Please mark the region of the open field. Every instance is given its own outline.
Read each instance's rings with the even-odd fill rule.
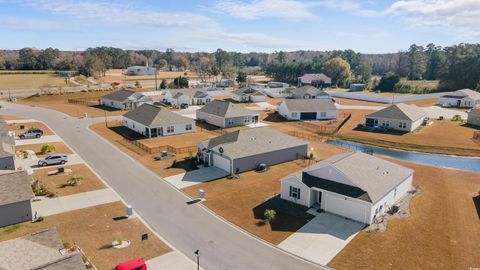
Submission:
[[[359,100],[349,99],[334,97],[335,102],[341,105],[345,105],[362,106],[387,106],[390,104],[381,103],[366,101]]]
[[[125,113],[125,111],[117,110],[113,110],[108,108],[104,108],[100,106],[91,106],[79,104],[68,103],[68,99],[83,99],[88,100],[99,105],[99,98],[109,93],[108,91],[97,91],[95,92],[83,92],[55,95],[33,96],[26,98],[18,99],[18,103],[26,105],[42,107],[59,111],[74,117],[83,117],[85,112],[90,117],[102,117],[106,115],[108,116],[121,115]]]
[[[424,100],[420,100],[405,102],[406,104],[410,104],[415,105],[421,107],[430,107],[436,105],[438,103],[438,99],[426,99]]]
[[[54,132],[49,129],[46,125],[40,122],[29,122],[25,123],[19,123],[9,124],[8,126],[9,130],[14,131],[17,136],[24,132],[25,131],[31,128],[38,128],[42,130],[44,135],[54,135]],[[18,119],[8,119],[11,120],[20,120]],[[19,129],[22,127],[23,125],[23,129]]]
[[[115,82],[122,83],[126,82],[127,83],[134,83],[137,81],[142,82],[147,81],[154,82],[156,76],[152,75],[134,76],[130,75],[126,75],[122,74],[127,70],[117,69],[110,69],[106,74],[106,76],[99,79],[96,81],[103,83],[111,83]],[[179,76],[186,77],[193,79],[197,79],[200,77],[195,72],[187,71],[159,71],[157,76],[158,84],[160,84],[161,80],[165,79],[169,81]],[[187,73],[187,75],[184,74]]]
[[[358,124],[363,123],[365,115],[371,112],[362,110],[340,110],[352,113],[352,117],[340,130],[336,137],[342,139],[383,147],[394,148],[405,150],[418,151],[443,154],[447,154],[471,156],[480,156],[480,145],[472,140],[473,133],[474,129],[462,125],[458,122],[454,122],[449,120],[433,120],[433,124],[426,126],[422,126],[414,132],[408,133],[385,133],[356,130]]]
[[[18,229],[8,233],[4,229],[0,229],[0,241],[11,239],[35,232],[54,227],[58,230],[64,243],[75,243],[83,249],[87,256],[98,269],[111,269],[119,263],[135,258],[140,257],[146,260],[153,258],[171,251],[171,249],[146,228],[139,219],[124,219],[114,220],[115,217],[125,216],[125,205],[120,202],[116,202],[46,217],[42,222],[34,223],[29,222],[21,223]],[[111,242],[121,237],[132,242],[128,248],[120,249],[115,249],[111,248]],[[141,241],[141,235],[145,233],[149,233],[149,239],[145,241]]]
[[[72,173],[67,173],[59,174],[48,176],[48,172],[56,169],[48,168],[35,170],[32,176],[34,180],[39,180],[43,184],[44,184],[48,191],[53,192],[57,196],[65,196],[85,192],[106,188],[106,187],[97,177],[86,165],[82,164],[77,164],[63,167],[67,170],[72,170]],[[81,184],[77,186],[73,186],[65,185],[68,179],[73,176],[82,176]]]
[[[5,90],[12,89],[10,90],[21,89],[41,88],[50,87],[57,87],[76,86],[69,82],[65,83],[65,78],[61,78],[54,74],[0,74],[0,89]]]

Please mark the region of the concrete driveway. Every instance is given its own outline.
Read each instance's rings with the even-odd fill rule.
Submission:
[[[45,135],[47,136],[43,136],[37,139],[26,139],[20,140],[22,139],[16,139],[15,141],[15,145],[18,146],[36,144],[40,144],[56,142],[60,142],[62,141],[60,137],[56,135]]]
[[[221,169],[211,166],[213,167],[202,167],[196,170],[191,171],[184,173],[164,178],[165,180],[172,184],[179,189],[180,189],[201,183],[202,182],[206,182],[225,177],[230,174],[229,173]]]
[[[27,159],[17,158],[16,160],[16,164],[17,168],[21,167],[26,170],[30,174],[32,174],[34,169],[40,169],[45,167],[43,167],[38,165],[38,161],[42,158],[35,157],[37,158],[31,158]],[[67,154],[68,160],[68,162],[64,165],[53,165],[47,166],[52,168],[56,168],[60,166],[65,166],[84,163],[84,162],[78,155],[74,154],[69,154],[68,156]]]
[[[343,218],[339,216],[328,213],[321,213],[308,223],[277,246],[283,249],[314,262],[325,265],[329,263],[355,236],[365,225],[361,223]]]
[[[421,108],[426,112],[428,117],[433,119],[437,119],[441,116],[442,116],[446,119],[451,119],[456,115],[460,115],[462,119],[467,119],[468,115],[466,112],[452,109],[444,108],[437,106],[433,106],[429,107]]]

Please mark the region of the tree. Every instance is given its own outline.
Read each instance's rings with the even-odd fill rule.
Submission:
[[[247,79],[247,74],[245,72],[239,71],[241,72],[238,72],[236,80],[239,83],[246,83]]]
[[[167,81],[166,79],[162,79],[160,86],[160,89],[167,89],[168,86]]]
[[[433,44],[429,44],[427,45],[427,49],[425,52],[427,59],[426,70],[425,75],[425,79],[430,80],[435,80],[439,79],[442,72],[443,72],[443,68],[445,64],[445,53],[442,48],[443,47],[437,46]]]
[[[160,59],[158,63],[158,66],[161,68],[163,68],[167,66],[168,64],[168,62],[164,59]]]
[[[277,214],[275,210],[271,209],[266,209],[264,212],[264,218],[266,223],[269,223],[276,218],[276,214]]]
[[[286,60],[286,56],[284,52],[282,51],[280,51],[277,55],[277,59],[279,63],[284,63]]]
[[[480,59],[480,44],[461,44],[454,46],[445,48],[445,59],[444,70],[440,76],[440,88],[446,90],[455,90],[464,88],[477,89],[480,82]]]
[[[38,56],[37,59],[38,68],[41,69],[49,70],[54,69],[54,68],[57,63],[55,62],[60,56],[60,52],[58,49],[48,48],[46,49],[41,51]]]
[[[426,68],[426,59],[423,46],[417,46],[416,44],[412,44],[409,49],[408,53],[407,53],[409,61],[409,67],[408,78],[411,80],[419,80],[423,79],[423,75],[425,74]]]
[[[176,88],[188,88],[189,84],[189,82],[188,78],[180,76],[175,78],[174,77],[173,86]]]
[[[395,85],[400,81],[400,77],[396,74],[394,72],[390,72],[388,73],[382,77],[376,88],[376,90],[387,91],[387,92],[392,91],[395,89]]]
[[[33,70],[37,68],[38,66],[38,61],[34,52],[32,48],[24,48],[19,51],[19,59],[20,69],[29,70]]]
[[[55,152],[56,148],[55,145],[51,144],[44,144],[41,148],[41,153],[44,154]]]
[[[215,57],[216,65],[221,74],[222,73],[224,72],[227,65],[230,60],[230,57],[227,51],[220,49],[216,49],[218,50],[214,53]]]
[[[351,76],[350,66],[347,61],[339,57],[335,57],[325,62],[324,71],[327,76],[329,76],[332,80],[332,84],[337,86],[344,87],[348,86],[349,82],[350,82]]]
[[[357,70],[357,73],[360,78],[360,82],[367,84],[370,83],[372,75],[372,67],[369,65],[365,63],[361,63],[363,64],[360,64]]]

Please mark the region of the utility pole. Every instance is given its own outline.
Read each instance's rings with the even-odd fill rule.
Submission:
[[[200,270],[199,257],[199,250],[198,249],[193,253],[196,255],[197,263],[197,270]]]
[[[155,90],[158,90],[157,83],[157,68],[155,68]]]
[[[104,116],[105,122],[106,127],[108,128],[107,118],[107,114],[105,110],[104,112]]]

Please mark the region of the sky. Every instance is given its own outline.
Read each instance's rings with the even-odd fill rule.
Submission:
[[[478,43],[480,39],[480,0],[306,0],[187,0],[155,1],[139,0],[135,1],[117,0],[74,1],[64,0],[0,0],[0,49],[17,49],[25,47],[45,48],[52,47],[64,50],[83,50],[89,47],[110,46],[126,49],[159,49],[172,48],[177,51],[215,51],[218,47],[229,51],[250,52],[264,52],[306,50],[331,50],[350,49],[364,53],[385,53],[408,49],[411,44],[426,45],[430,43],[446,46],[462,43]]]

